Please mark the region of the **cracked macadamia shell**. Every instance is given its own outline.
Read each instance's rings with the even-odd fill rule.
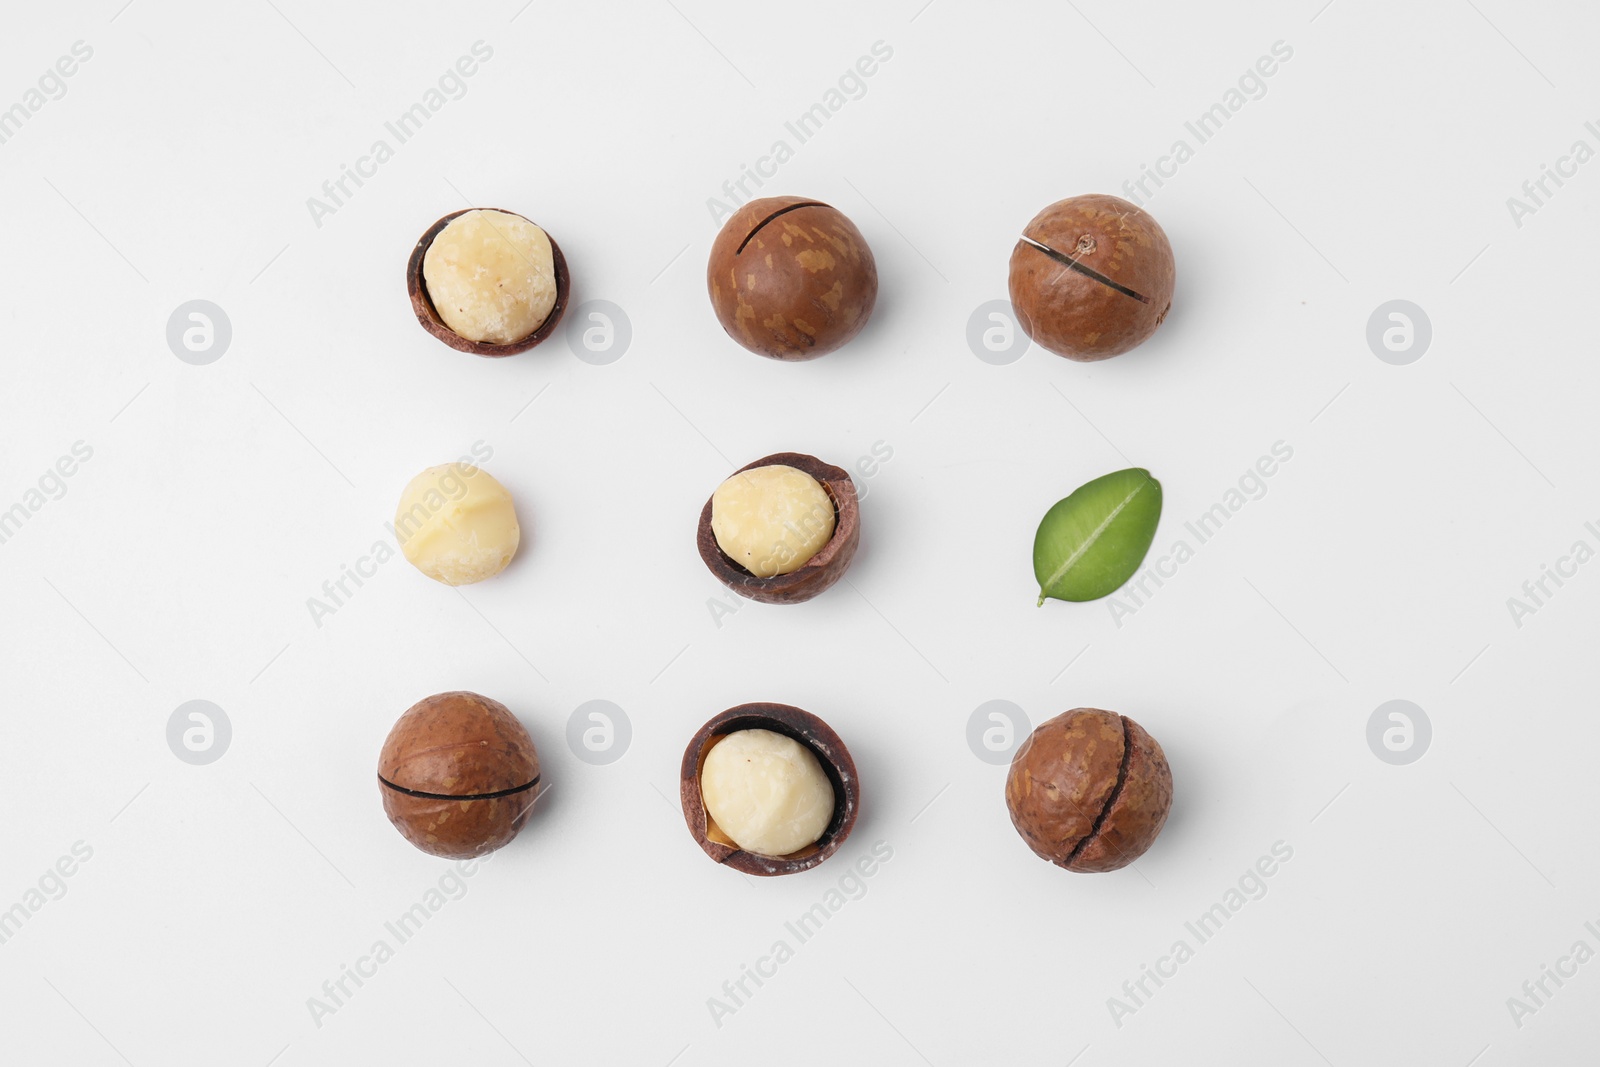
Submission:
[[[1079,708],[1042,723],[1014,757],[1006,782],[1006,800],[1015,828],[1037,855],[1069,870],[1088,873],[1116,870],[1134,861],[1151,847],[1166,821],[1172,798],[1172,777],[1161,746],[1133,720],[1104,710]]]
[[[819,481],[806,472],[780,464],[742,470],[725,481],[713,494],[711,523],[716,542],[723,553],[759,579],[795,572],[816,554],[833,536],[836,520],[834,503]]]
[[[474,693],[459,691],[433,695],[412,706],[395,723],[381,750],[378,774],[384,809],[394,827],[421,851],[447,858],[468,858],[492,852],[510,842],[522,828],[538,792],[540,765],[531,736],[504,704]]]
[[[418,323],[430,334],[454,350],[497,359],[527,351],[551,336],[563,318],[572,285],[565,257],[556,241],[540,226],[517,214],[490,208],[471,208],[447,214],[432,224],[417,241],[406,263],[406,290]],[[474,242],[482,255],[472,256]],[[438,287],[438,304],[431,287]],[[500,341],[474,338],[513,338]],[[495,220],[515,220],[503,225]]]
[[[800,197],[772,197],[747,202],[727,220],[712,246],[707,272],[708,291],[715,312],[727,334],[749,351],[784,361],[808,360],[835,350],[856,336],[866,323],[874,307],[878,282],[874,258],[858,228],[836,208]]]
[[[810,870],[835,853],[852,831],[859,810],[860,790],[855,763],[840,737],[819,717],[790,705],[760,702],[740,705],[714,716],[689,739],[680,767],[680,795],[686,825],[697,844],[713,861],[748,875],[779,876]],[[770,855],[742,845],[718,823],[711,809],[718,804],[715,785],[708,797],[703,778],[708,768],[716,769],[711,756],[730,742],[736,746],[724,755],[738,755],[740,733],[779,735],[808,752],[807,770],[814,766],[827,778],[827,818],[815,838],[781,855]],[[778,848],[810,836],[817,814],[809,803],[820,799],[824,791],[814,781],[786,798],[807,801],[792,808],[797,813],[805,807],[806,832],[790,836],[788,840],[750,841],[756,846]],[[734,792],[759,799],[764,792],[760,782],[734,786]]]
[[[1010,260],[1009,293],[1019,325],[1032,340],[1054,353],[1078,361],[1102,360],[1129,351],[1150,337],[1169,312],[1174,289],[1175,267],[1171,245],[1155,219],[1136,205],[1111,195],[1091,194],[1055,202],[1033,218],[1015,246]]]
[[[494,210],[478,209],[456,217],[437,234],[424,255],[423,276],[437,312],[447,326],[470,341],[504,345],[524,339],[542,325],[556,303],[556,286],[552,245],[544,230],[521,216]]]
[[[790,571],[761,578],[725,552],[713,527],[716,493],[705,502],[697,529],[697,548],[705,565],[719,581],[743,597],[762,603],[787,604],[809,601],[839,581],[855,556],[861,537],[860,505],[854,484],[848,472],[804,453],[777,453],[748,464],[731,477],[762,468],[782,465],[804,473],[820,485],[833,507],[831,533],[823,544]]]

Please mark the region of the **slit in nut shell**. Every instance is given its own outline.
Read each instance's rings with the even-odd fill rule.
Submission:
[[[1161,746],[1137,723],[1127,717],[1098,709],[1078,708],[1042,723],[1015,754],[1007,778],[1004,796],[1015,828],[1036,855],[1068,870],[1083,873],[1112,871],[1130,864],[1149,849],[1160,833],[1170,810],[1173,791],[1171,772]]]
[[[748,350],[781,361],[811,360],[845,345],[865,327],[875,304],[878,282],[875,260],[862,234],[845,215],[827,204],[797,196],[760,198],[744,204],[730,216],[714,241],[707,267],[707,286],[713,309],[728,335]]]
[[[523,829],[538,793],[541,779],[538,755],[529,733],[504,704],[472,692],[455,691],[433,695],[412,706],[396,721],[381,750],[378,776],[384,811],[397,830],[418,849],[435,856],[461,859],[484,855],[508,844]]]

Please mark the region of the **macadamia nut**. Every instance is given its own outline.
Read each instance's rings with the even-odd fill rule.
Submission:
[[[835,527],[835,504],[820,483],[809,474],[787,465],[772,465],[739,472],[725,481],[713,494],[711,525],[718,546],[728,557],[760,579],[797,571],[831,540]]]
[[[836,811],[834,789],[813,751],[786,735],[759,728],[729,733],[706,753],[701,773],[700,786],[707,814],[743,850],[771,857],[785,856],[819,841]]]
[[[453,586],[474,583],[501,573],[513,557],[520,542],[520,529],[510,493],[489,474],[468,464],[456,463],[432,467],[415,476],[404,489],[395,515],[394,530],[406,559],[431,579]]]
[[[509,213],[480,209],[466,212],[450,222],[435,236],[424,257],[423,274],[428,293],[441,320],[452,330],[468,340],[496,344],[513,344],[537,330],[551,313],[557,294],[552,247],[546,232],[529,220]]]

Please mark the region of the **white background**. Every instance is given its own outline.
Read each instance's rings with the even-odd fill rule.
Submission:
[[[1592,8],[1486,0],[1114,4],[822,3],[802,8],[681,0],[352,4],[109,0],[12,9],[0,40],[2,108],[81,39],[94,55],[0,151],[7,254],[0,261],[0,509],[17,502],[79,440],[94,454],[0,549],[6,701],[0,747],[5,819],[0,908],[10,907],[80,840],[94,854],[0,951],[0,1060],[16,1064],[741,1063],[1562,1063],[1590,1057],[1600,963],[1590,963],[1518,1027],[1506,1002],[1600,921],[1593,661],[1600,564],[1589,564],[1518,628],[1505,603],[1599,520],[1592,320],[1600,165],[1589,165],[1517,227],[1505,203],[1599,119]],[[1076,365],[1034,348],[1007,367],[980,362],[965,339],[972,310],[1004,295],[1010,246],[1037,209],[1076,192],[1119,191],[1279,40],[1294,54],[1148,204],[1175,246],[1179,285],[1170,319],[1141,350],[1100,365]],[[894,55],[762,191],[822,198],[850,215],[875,249],[882,289],[871,326],[848,348],[806,365],[763,361],[727,340],[707,306],[702,272],[716,227],[706,204],[880,40]],[[406,845],[382,815],[373,770],[389,724],[421,696],[461,687],[504,700],[536,737],[550,789],[528,828],[320,1027],[306,1005],[450,869]],[[675,798],[682,745],[711,714],[749,699],[794,702],[833,723],[861,766],[864,815],[841,854],[811,873],[758,883],[711,864],[687,835]],[[1076,705],[1130,714],[1165,746],[1177,783],[1171,822],[1135,869],[1078,877],[1036,860],[1009,826],[998,767],[968,749],[967,718],[987,699],[1014,700],[1035,724]],[[625,307],[633,344],[605,367],[575,359],[563,332],[530,353],[494,362],[450,351],[418,328],[403,293],[406,254],[438,216],[477,203],[520,211],[550,229],[572,264],[576,297]],[[692,545],[700,505],[733,467],[790,448],[850,466],[880,441],[894,452],[865,488],[863,546],[848,579],[813,603],[712,616],[722,592]],[[1131,464],[1149,466],[1166,487],[1160,553],[1280,440],[1294,456],[1143,608],[1117,626],[1105,603],[1035,607],[1030,550],[1038,517],[1082,481]],[[519,503],[525,546],[505,575],[457,595],[394,559],[319,628],[306,601],[380,540],[404,482],[479,442]],[[494,50],[466,88],[320,227],[305,205],[479,39]],[[707,1005],[879,841],[894,858],[720,1027]],[[1120,1027],[1107,1005],[1280,840],[1294,857]],[[589,699],[615,700],[632,719],[632,748],[608,767],[580,763],[565,743],[567,716]],[[1420,762],[1391,767],[1368,750],[1367,718],[1395,697],[1426,709],[1434,741]],[[181,363],[164,339],[171,311],[197,297],[226,309],[232,346],[208,367]],[[232,747],[209,767],[181,763],[165,741],[172,710],[197,697],[226,709]],[[1364,336],[1372,310],[1397,297],[1426,309],[1433,345],[1410,366],[1381,363]]]

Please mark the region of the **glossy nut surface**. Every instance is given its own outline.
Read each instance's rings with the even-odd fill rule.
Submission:
[[[729,218],[714,241],[707,267],[708,293],[717,318],[730,337],[751,352],[783,361],[806,361],[837,349],[855,337],[867,323],[875,304],[878,282],[875,260],[862,234],[848,218],[829,205],[799,197],[774,197],[748,201]]]
[[[1076,361],[1098,361],[1126,352],[1148,339],[1165,318],[1171,306],[1175,281],[1175,266],[1171,247],[1163,230],[1145,210],[1114,196],[1092,194],[1055,202],[1033,217],[1015,246],[1010,261],[1009,294],[1019,324],[1032,340],[1054,353]]]
[[[1086,873],[1116,870],[1134,861],[1151,847],[1168,818],[1173,792],[1171,772],[1161,746],[1132,719],[1103,710],[1080,707],[1042,723],[1013,757],[1004,792],[1014,826],[1036,855],[1071,871]]]
[[[492,852],[510,842],[525,824],[539,788],[540,766],[534,744],[523,725],[503,704],[475,693],[457,691],[437,694],[415,704],[396,721],[380,753],[378,777],[385,812],[398,831],[421,851],[447,858],[468,858]]]

